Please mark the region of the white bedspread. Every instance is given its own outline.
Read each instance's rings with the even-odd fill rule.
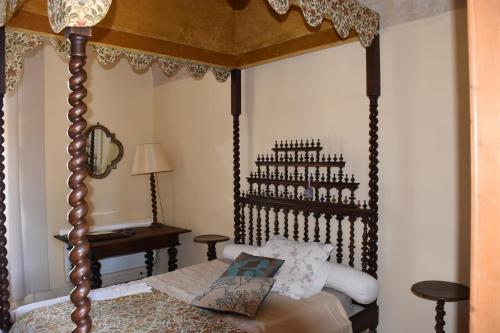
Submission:
[[[151,292],[152,288],[144,282],[138,281],[133,282],[92,290],[90,292],[88,297],[92,300],[107,300],[140,293]],[[69,301],[69,296],[65,296],[34,303],[29,304],[19,307],[11,312],[12,319],[15,320],[19,316],[25,313],[33,310],[39,308]]]

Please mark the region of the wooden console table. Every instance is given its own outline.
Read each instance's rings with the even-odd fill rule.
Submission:
[[[92,289],[100,288],[102,285],[99,260],[106,258],[131,254],[145,252],[145,260],[147,276],[151,276],[153,268],[154,260],[153,251],[164,248],[168,248],[168,253],[169,257],[168,264],[168,271],[174,271],[177,267],[177,251],[176,246],[180,245],[178,235],[191,232],[191,230],[169,226],[161,224],[159,227],[139,227],[127,229],[128,236],[118,238],[99,240],[95,240],[89,239],[90,249],[89,257],[91,262],[91,267],[92,275],[91,279],[92,283]],[[68,249],[71,249],[71,245],[68,240],[67,236],[54,235],[54,237],[68,245]]]

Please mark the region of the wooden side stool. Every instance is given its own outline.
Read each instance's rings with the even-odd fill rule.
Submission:
[[[455,302],[469,299],[469,288],[461,284],[443,281],[423,281],[414,284],[411,288],[411,291],[417,296],[425,299],[432,300],[437,302],[436,308],[436,314],[435,318],[436,322],[435,328],[435,332],[440,333],[445,333],[444,329],[445,323],[444,318],[445,314],[444,307],[445,302]]]
[[[208,249],[207,254],[208,260],[211,261],[215,259],[217,259],[216,250],[216,243],[228,241],[230,238],[226,236],[220,235],[200,235],[193,238],[194,242],[199,243],[204,243],[208,245]]]

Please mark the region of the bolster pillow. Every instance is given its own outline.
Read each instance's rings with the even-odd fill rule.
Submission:
[[[243,252],[253,255],[257,256],[259,255],[260,247],[248,245],[234,244],[229,244],[224,247],[223,252],[223,258],[225,259],[234,260]]]
[[[368,304],[376,300],[378,296],[379,289],[377,280],[368,274],[346,265],[334,263],[327,263],[330,265],[330,269],[325,286],[325,287],[334,289],[347,295],[357,302],[363,304]]]

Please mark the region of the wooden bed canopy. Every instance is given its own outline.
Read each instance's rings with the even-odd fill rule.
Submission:
[[[51,43],[60,54],[69,57],[70,118],[68,151],[71,156],[68,166],[71,173],[68,182],[70,188],[68,221],[73,227],[69,234],[72,249],[69,255],[73,268],[69,275],[74,288],[69,297],[75,308],[70,318],[75,324],[74,332],[90,332],[92,324],[89,314],[91,306],[88,296],[90,285],[89,245],[86,237],[89,227],[85,218],[88,210],[86,201],[87,189],[84,181],[87,174],[85,146],[86,80],[85,64],[87,55],[87,44],[90,40],[99,62],[109,64],[124,56],[136,70],[145,70],[156,60],[164,73],[171,76],[184,66],[197,79],[211,69],[219,82],[231,77],[231,112],[233,120],[234,243],[261,244],[272,232],[296,239],[320,241],[320,227],[323,222],[327,228],[325,242],[331,242],[332,226],[336,227],[336,260],[343,261],[343,244],[348,244],[349,266],[355,266],[355,225],[362,225],[361,269],[377,278],[378,244],[378,99],[380,95],[380,56],[378,30],[379,15],[354,0],[216,0],[207,1],[187,0],[180,1],[88,0],[9,0],[0,3],[0,49],[3,53],[0,63],[1,110],[0,123],[0,331],[8,331],[11,324],[10,317],[5,205],[4,125],[3,96],[15,87],[22,72],[22,58],[25,53],[45,43]],[[354,194],[358,186],[353,177],[346,178],[345,163],[341,157],[322,155],[323,148],[318,141],[276,143],[269,155],[257,157],[257,171],[248,177],[249,188],[247,192],[241,190],[239,117],[241,113],[241,69],[290,56],[331,46],[357,39],[366,49],[366,80],[369,103],[369,190],[367,203],[358,203]],[[352,318],[353,330],[375,329],[378,323],[378,307],[375,301]],[[311,175],[310,186],[316,190],[313,197],[300,195],[298,190]],[[344,243],[343,223],[349,223],[348,241]],[[313,224],[313,234],[309,238],[308,223]],[[64,31],[66,42],[56,34]]]

